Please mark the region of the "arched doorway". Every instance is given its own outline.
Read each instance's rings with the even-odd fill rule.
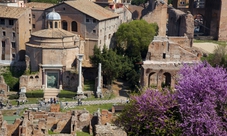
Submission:
[[[162,87],[171,87],[171,74],[167,72],[166,71],[163,75]]]
[[[68,26],[67,22],[64,20],[62,22],[62,29],[67,30]]]
[[[157,73],[153,72],[149,74],[148,79],[148,87],[157,87]]]

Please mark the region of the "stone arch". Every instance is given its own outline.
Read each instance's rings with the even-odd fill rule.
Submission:
[[[68,30],[68,25],[67,21],[63,20],[61,24],[62,24],[62,29],[67,30]]]
[[[157,73],[155,72],[151,72],[148,77],[148,87],[157,86]]]
[[[36,74],[35,78],[39,78],[38,74],[37,76]]]
[[[30,76],[30,79],[33,79],[33,76]]]
[[[78,32],[78,26],[76,21],[72,21],[71,26],[71,30],[75,32]]]
[[[163,72],[163,76],[162,87],[171,87],[171,74],[169,72],[165,72],[164,74]]]

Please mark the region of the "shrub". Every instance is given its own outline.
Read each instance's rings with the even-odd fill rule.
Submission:
[[[13,100],[14,99],[18,99],[19,98],[18,94],[12,94],[8,96],[8,99]]]
[[[59,98],[71,98],[75,96],[76,94],[76,92],[64,90],[61,90],[58,95]]]
[[[128,135],[137,136],[145,136],[168,135],[178,135],[181,133],[180,129],[176,120],[178,119],[177,104],[175,99],[174,94],[167,90],[165,90],[161,91],[148,89],[146,92],[139,96],[135,96],[131,97],[131,102],[127,105],[125,109],[119,117],[116,123],[118,123],[123,126],[126,131]]]
[[[14,90],[15,91],[19,90],[19,78],[13,76],[12,72],[11,72],[9,67],[7,67],[5,72],[2,74],[7,85],[9,86],[10,90]]]
[[[178,83],[176,87],[177,91],[177,98],[179,105],[179,110],[182,118],[182,122],[181,126],[183,130],[183,135],[188,136],[202,135],[209,136],[213,135],[216,136],[227,135],[226,109],[227,95],[227,74],[225,69],[218,67],[215,68],[211,66],[206,62],[201,63],[194,65],[186,65],[180,70]]]
[[[44,93],[43,90],[36,90],[32,91],[26,92],[26,97],[29,98],[43,98],[44,97]]]

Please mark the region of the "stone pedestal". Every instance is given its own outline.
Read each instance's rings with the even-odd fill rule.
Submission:
[[[27,101],[26,92],[26,87],[21,87],[20,90],[19,94],[19,98],[18,101],[21,102],[26,102]]]

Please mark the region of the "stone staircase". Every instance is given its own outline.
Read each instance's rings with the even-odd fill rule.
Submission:
[[[44,98],[46,102],[51,98],[56,98],[58,94],[60,91],[59,89],[55,88],[46,88],[44,91]]]

